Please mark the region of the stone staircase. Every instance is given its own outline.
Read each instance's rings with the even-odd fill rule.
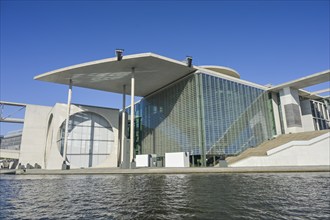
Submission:
[[[249,148],[240,154],[236,156],[231,157],[227,157],[226,160],[228,164],[231,164],[243,159],[253,156],[263,156],[267,155],[267,151],[292,141],[297,141],[310,140],[314,138],[324,134],[330,132],[330,130],[320,130],[322,131],[300,132],[302,133],[289,134],[281,135],[271,140],[264,142],[258,146],[254,148]]]

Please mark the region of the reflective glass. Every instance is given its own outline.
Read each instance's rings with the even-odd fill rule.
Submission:
[[[250,147],[254,147],[266,140],[271,138],[273,125],[271,110],[268,104],[269,100],[268,93],[263,90],[218,77],[205,74],[193,74],[141,100],[136,106],[136,116],[140,123],[136,123],[136,127],[138,135],[136,143],[139,147],[138,154],[156,154],[159,156],[164,156],[166,152],[180,152],[184,151],[188,152],[192,155],[232,155],[237,154]]]

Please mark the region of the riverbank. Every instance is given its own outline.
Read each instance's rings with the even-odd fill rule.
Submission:
[[[0,174],[16,174],[16,171],[18,170],[10,169],[0,169]]]
[[[91,175],[96,174],[192,174],[215,173],[274,173],[297,172],[330,172],[330,166],[305,166],[301,167],[248,167],[232,168],[228,167],[224,168],[215,167],[197,168],[141,168],[131,169],[109,168],[88,168],[82,169],[60,170],[31,169],[27,169],[25,172],[22,170],[14,170],[16,174],[21,175],[83,175],[87,174]],[[14,174],[13,172],[7,171],[7,174]],[[5,172],[1,172],[1,174],[6,174]]]

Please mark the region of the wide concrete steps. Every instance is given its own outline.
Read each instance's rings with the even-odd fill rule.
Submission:
[[[271,140],[264,142],[258,146],[254,148],[249,148],[237,156],[231,157],[226,158],[227,163],[230,164],[234,163],[243,159],[253,156],[263,156],[267,155],[267,151],[293,141],[307,141],[327,133],[330,132],[330,130],[324,130],[320,131],[302,132],[301,133],[289,134],[281,135]]]

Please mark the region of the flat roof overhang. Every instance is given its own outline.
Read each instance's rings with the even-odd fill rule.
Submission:
[[[303,97],[316,100],[321,99],[325,98],[321,96],[307,91],[302,89],[298,89],[298,94]]]
[[[135,95],[144,97],[158,90],[183,77],[196,71],[196,67],[189,67],[183,62],[168,58],[152,53],[143,53],[141,54],[123,56],[122,61],[117,61],[117,58],[109,58],[80,64],[63,68],[42,74],[34,77],[35,80],[50,82],[68,85],[70,84],[70,78],[72,81],[72,85],[74,86],[105,91],[117,93],[123,93],[123,86],[126,85],[125,94],[131,94],[131,84],[132,68],[134,68],[135,88]]]
[[[310,92],[307,91],[302,88],[304,88],[315,85],[330,81],[330,70],[327,70],[320,72],[304,77],[288,82],[269,88],[268,91],[272,91],[277,92],[282,89],[288,87],[294,88],[298,90],[300,96],[312,99],[320,99],[324,98],[316,93]]]
[[[291,87],[297,89],[302,89],[311,86],[319,84],[330,81],[330,70],[327,70],[317,73],[304,77],[288,82],[275,86],[269,89],[271,91],[278,91],[282,89],[287,87]]]

